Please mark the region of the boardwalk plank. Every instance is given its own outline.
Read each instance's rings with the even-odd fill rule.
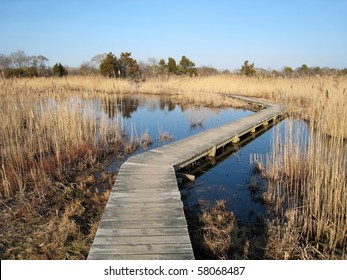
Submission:
[[[100,252],[91,254],[89,255],[88,259],[93,260],[190,260],[194,259],[194,257],[191,252],[185,253],[186,252],[181,253],[180,251],[176,251],[175,253],[168,253],[162,252],[159,254],[130,254],[132,253],[124,254],[114,254],[116,253],[110,254],[106,253],[104,254]]]
[[[125,237],[130,236],[141,236],[145,235],[154,236],[160,236],[169,234],[172,235],[179,235],[177,236],[185,235],[186,231],[187,230],[183,227],[167,228],[149,228],[145,227],[147,228],[140,228],[132,229],[134,228],[126,229],[122,228],[114,229],[115,228],[107,229],[103,228],[99,230],[99,232],[98,236],[113,236],[117,237],[121,236]]]
[[[137,245],[121,244],[111,245],[96,245],[95,252],[105,254],[129,254],[129,250],[134,254],[161,254],[162,252],[166,252],[166,254],[173,254],[177,253],[177,244],[135,244]],[[191,253],[191,247],[190,242],[186,244],[180,244],[180,253]]]
[[[137,221],[139,220],[129,221],[120,221],[119,219],[113,218],[111,219],[105,219],[100,222],[98,231],[104,229],[115,229],[119,228],[128,229],[136,229],[145,227],[146,228],[159,228],[157,229],[166,228],[186,228],[187,226],[185,218],[165,220],[143,220]]]

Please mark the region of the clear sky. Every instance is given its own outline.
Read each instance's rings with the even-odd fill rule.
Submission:
[[[60,61],[63,65],[78,66],[98,54],[111,51],[118,56],[123,51],[130,51],[135,59],[145,61],[149,58],[153,57],[158,59],[172,57],[179,61],[183,54],[195,62],[197,66],[212,66],[218,69],[238,69],[246,59],[255,63],[256,67],[280,69],[284,66],[297,67],[305,64],[312,66],[343,68],[347,67],[347,0],[273,0],[237,0],[202,0],[196,1],[166,0],[94,0],[0,0],[0,53],[8,55],[12,52],[22,49],[28,55],[44,55],[49,59],[50,66]]]

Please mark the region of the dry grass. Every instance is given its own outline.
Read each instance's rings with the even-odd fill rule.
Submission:
[[[0,80],[2,90],[0,95],[7,96],[7,92],[32,93],[39,95],[60,96],[72,91],[78,91],[85,97],[100,93],[117,94],[142,93],[159,94],[166,94],[171,95],[182,102],[202,104],[213,106],[224,106],[243,107],[246,103],[225,97],[229,94],[236,94],[261,98],[288,105],[289,111],[306,120],[316,119],[328,134],[334,135],[337,126],[347,138],[347,130],[345,114],[347,89],[347,78],[343,76],[315,76],[292,78],[249,77],[230,75],[218,75],[216,76],[191,78],[187,77],[165,77],[149,79],[145,82],[137,83],[126,80],[105,78],[97,76],[93,77],[69,77],[57,79],[51,78]],[[329,115],[330,111],[334,111],[334,119]]]
[[[109,154],[127,151],[121,124],[109,122],[106,116],[95,117],[84,100],[95,95],[139,93],[168,94],[183,102],[217,106],[243,106],[243,104],[228,98],[228,94],[237,94],[262,98],[287,105],[290,113],[310,122],[310,141],[305,149],[299,145],[302,131],[298,128],[288,128],[284,139],[273,144],[273,152],[266,165],[267,176],[271,182],[266,198],[274,207],[279,219],[270,223],[268,254],[280,258],[346,258],[347,214],[346,167],[347,109],[347,78],[330,76],[291,78],[273,78],[221,75],[208,77],[176,77],[153,79],[137,84],[127,80],[118,80],[99,77],[80,77],[17,79],[0,80],[0,159],[1,241],[1,258],[84,258],[103,205],[107,199],[95,191],[83,198],[95,181],[89,174],[83,182],[76,183],[76,175],[98,165]],[[145,135],[140,139],[134,132],[128,153],[140,145],[146,146],[150,141]],[[216,249],[220,257],[225,258],[226,249]],[[100,202],[98,210],[91,207],[93,199]],[[85,227],[90,213],[95,215],[89,226]],[[78,194],[78,198],[71,198],[70,193]]]
[[[234,214],[231,212],[226,211],[225,200],[216,201],[216,205],[211,209],[203,213],[200,218],[200,221],[202,225],[203,237],[203,245],[210,253],[212,257],[219,259],[229,259],[229,250],[232,245],[233,241],[232,237],[233,231],[237,228],[236,221]]]
[[[140,138],[140,146],[143,147],[144,150],[147,150],[152,143],[152,139],[149,133],[148,134],[148,130],[147,130],[143,133],[142,134]]]
[[[1,254],[1,259],[85,259],[88,254],[90,246],[94,238],[98,224],[109,195],[109,189],[102,194],[92,191],[88,185],[82,182],[77,184],[69,184],[65,186],[61,184],[49,187],[44,190],[45,194],[45,198],[38,198],[30,194],[21,200],[11,200],[1,205],[1,209],[2,215],[0,220],[1,232],[0,250]]]
[[[264,196],[267,202],[272,203],[272,208],[278,219],[269,223],[269,243],[268,250],[269,254],[277,258],[294,259],[346,259],[347,243],[347,179],[346,168],[347,148],[346,144],[347,126],[347,96],[345,80],[340,81],[336,78],[332,78],[333,85],[322,83],[315,94],[308,95],[310,99],[307,111],[300,114],[305,118],[309,118],[308,131],[309,137],[305,142],[305,127],[293,119],[288,119],[285,135],[281,136],[279,132],[275,135],[272,151],[267,160],[266,167],[266,176],[269,180],[268,192]]]
[[[195,250],[202,250],[203,257],[209,259],[264,259],[265,235],[264,228],[258,225],[248,226],[238,224],[234,213],[226,209],[226,200],[218,200],[211,209],[206,210],[200,215],[199,222],[199,229],[197,233],[196,239],[201,239],[201,244],[193,245],[201,247]]]
[[[1,178],[0,193],[3,198],[9,198],[18,194],[22,196],[29,191],[37,191],[54,181],[63,181],[67,174],[71,172],[71,168],[83,169],[84,166],[91,166],[112,149],[107,143],[111,139],[115,142],[121,138],[121,133],[104,117],[97,118],[88,112],[91,108],[80,108],[78,99],[74,100],[54,99],[40,99],[33,96],[13,93],[2,98],[1,111],[0,135],[2,148],[0,156],[1,168]]]
[[[163,128],[158,125],[158,133],[159,135],[158,140],[161,142],[165,142],[170,141],[174,139],[174,136],[167,131],[163,130]]]
[[[0,250],[2,259],[81,259],[86,258],[97,225],[107,201],[108,191],[114,182],[114,178],[100,178],[97,185],[91,174],[102,168],[100,164],[111,154],[118,153],[122,146],[120,142],[123,141],[122,128],[118,123],[110,122],[106,115],[96,115],[91,113],[94,109],[91,104],[83,100],[89,95],[88,91],[78,94],[64,91],[65,84],[57,85],[65,80],[55,79],[33,79],[31,80],[1,80],[0,103],[0,188],[0,229]],[[85,176],[80,176],[86,172],[90,173]],[[46,85],[49,80],[50,85]]]
[[[293,127],[290,121],[286,130],[287,134],[283,140],[276,136],[272,155],[267,159],[266,175],[269,180],[269,186],[266,195],[268,202],[272,203],[272,208],[278,219],[270,223],[271,233],[270,238],[272,244],[269,248],[269,253],[279,258],[302,259],[325,259],[346,258],[347,241],[346,237],[347,229],[347,185],[346,166],[347,150],[343,138],[327,136],[325,132],[318,129],[312,129],[318,125],[311,123],[310,135],[307,145],[301,145],[303,129],[299,127]],[[280,250],[282,247],[290,249]]]

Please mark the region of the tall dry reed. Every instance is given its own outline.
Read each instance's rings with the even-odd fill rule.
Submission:
[[[311,100],[309,107],[311,110],[310,121],[307,129],[294,120],[288,121],[284,137],[276,133],[272,147],[272,152],[267,159],[266,175],[269,179],[269,187],[266,195],[266,201],[272,202],[276,217],[269,225],[270,230],[268,250],[269,254],[278,258],[303,259],[325,259],[346,258],[347,240],[347,173],[346,169],[347,147],[346,143],[347,127],[347,91],[339,86],[334,85],[331,87],[318,89],[316,95],[310,96]]]
[[[110,153],[117,149],[117,141],[123,137],[121,124],[109,121],[107,115],[91,113],[95,110],[90,103],[84,102],[85,94],[77,95],[55,89],[34,89],[38,80],[31,80],[2,80],[0,94],[0,207],[2,214],[0,220],[0,258],[5,259],[80,259],[86,257],[95,232],[95,223],[98,223],[108,196],[108,186],[101,193],[93,187],[94,177],[90,174],[79,180],[76,176],[95,166]],[[107,183],[107,177],[98,181]]]
[[[111,123],[106,116],[101,114],[97,116],[91,113],[92,109],[78,97],[60,97],[56,96],[40,98],[33,93],[26,94],[14,93],[2,97],[0,116],[2,120],[0,127],[1,150],[0,154],[1,174],[0,194],[6,199],[16,194],[24,195],[27,188],[31,190],[46,186],[48,180],[59,181],[64,180],[64,174],[68,173],[73,165],[84,162],[95,163],[96,159],[107,151],[109,140],[115,142],[121,138],[121,128],[118,123]]]
[[[197,102],[215,106],[233,106],[238,105],[236,101],[225,97],[228,94],[236,94],[266,99],[276,103],[287,104],[290,111],[307,120],[311,120],[313,115],[318,120],[317,114],[334,111],[336,116],[335,123],[339,124],[346,119],[343,114],[347,91],[347,78],[343,76],[313,76],[289,78],[285,77],[248,77],[236,75],[218,75],[206,77],[161,77],[148,79],[144,82],[136,83],[128,80],[107,78],[97,76],[93,77],[38,78],[32,79],[23,79],[1,80],[1,95],[14,91],[25,93],[60,95],[66,92],[77,91],[86,96],[103,93],[114,94],[142,93],[157,94],[167,94],[179,98],[183,102]],[[336,92],[340,92],[338,96],[342,96],[342,100],[336,99]],[[326,124],[326,129],[330,131],[330,125]],[[331,106],[330,110],[323,106]],[[345,126],[342,130],[347,131]],[[318,103],[322,104],[317,108]]]
[[[1,233],[1,240],[6,240],[6,245],[0,244],[0,251],[10,253],[28,243],[27,254],[19,254],[15,257],[29,258],[33,250],[32,241],[21,241],[20,246],[14,241],[19,239],[16,229],[23,228],[22,236],[31,231],[26,225],[35,220],[39,223],[54,225],[65,224],[73,235],[78,235],[72,222],[67,223],[64,219],[79,216],[79,198],[83,197],[80,189],[74,189],[73,176],[74,172],[92,166],[118,143],[119,138],[123,137],[121,124],[109,122],[106,117],[89,113],[91,109],[82,99],[105,93],[110,95],[134,93],[168,94],[184,102],[194,102],[215,106],[238,105],[226,96],[229,94],[237,94],[262,98],[287,105],[290,112],[295,116],[308,121],[310,125],[310,139],[307,146],[300,148],[301,128],[287,129],[287,137],[273,145],[273,155],[267,163],[267,173],[271,182],[268,194],[268,199],[275,202],[279,219],[275,220],[270,228],[268,252],[277,258],[338,258],[345,256],[346,240],[346,153],[345,140],[347,136],[347,77],[323,76],[291,78],[248,77],[228,75],[219,75],[208,77],[160,77],[137,83],[127,80],[92,77],[45,78],[0,80],[0,189],[1,209],[6,213],[0,221],[13,235]],[[46,211],[53,217],[50,208],[62,214],[61,219],[41,220]],[[69,204],[63,206],[66,197],[71,202],[73,211],[68,211]],[[48,258],[63,258],[64,254],[49,254]],[[52,206],[51,200],[60,195],[61,199]],[[53,239],[50,243],[50,252],[54,252]],[[35,207],[36,215],[27,216]],[[38,235],[34,230],[30,238]],[[11,226],[10,219],[18,226]],[[277,248],[274,253],[270,248]]]

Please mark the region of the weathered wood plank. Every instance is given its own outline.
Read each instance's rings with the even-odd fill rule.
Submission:
[[[112,229],[117,228],[132,229],[136,229],[144,227],[147,228],[172,228],[172,227],[176,228],[180,227],[181,228],[186,228],[187,226],[185,218],[178,219],[162,220],[145,220],[137,221],[139,220],[129,221],[119,221],[118,219],[112,218],[114,219],[106,219],[102,220],[99,224],[99,229]]]
[[[110,236],[97,236],[94,241],[94,244],[98,244],[98,245],[102,244],[105,245],[109,244],[115,245],[120,244],[124,245],[125,244],[135,245],[140,244],[190,244],[190,240],[189,236],[185,235],[175,235],[153,236],[149,236],[145,235],[143,236],[116,236],[118,237]]]
[[[98,236],[113,236],[117,237],[121,236],[125,237],[130,236],[141,236],[145,235],[154,236],[160,236],[169,234],[170,235],[179,235],[179,236],[183,235],[187,232],[186,231],[184,227],[164,228],[150,228],[145,227],[145,228],[128,229],[122,228],[110,228],[112,229],[103,228],[99,229]]]
[[[159,254],[147,254],[149,253],[143,254],[113,254],[91,253],[88,257],[89,260],[190,260],[194,259],[194,257],[191,252],[187,253],[182,253],[178,252],[172,253],[168,253],[162,252]]]
[[[133,255],[134,254],[161,254],[163,251],[167,254],[173,254],[177,253],[177,244],[136,244],[136,246],[127,244],[120,244],[112,245],[106,244],[108,245],[95,245],[95,253],[106,254],[130,254],[127,252],[131,251]],[[180,253],[191,253],[191,247],[190,242],[186,244],[180,244]]]

